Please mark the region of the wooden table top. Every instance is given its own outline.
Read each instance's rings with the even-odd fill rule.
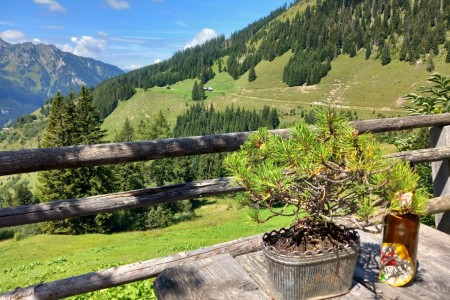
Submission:
[[[213,299],[273,299],[268,283],[266,266],[262,252],[258,251],[233,258],[230,254],[222,254],[164,270],[155,281],[155,291],[158,299],[170,300],[175,299],[192,300]],[[406,287],[392,287],[378,281],[381,235],[377,235],[361,232],[361,248],[354,274],[353,286],[348,294],[332,299],[450,299],[450,236],[422,224],[419,233],[418,260],[418,270],[416,280],[413,285]]]

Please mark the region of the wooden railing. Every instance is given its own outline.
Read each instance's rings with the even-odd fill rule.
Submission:
[[[0,176],[45,170],[73,168],[142,161],[183,156],[235,151],[247,138],[250,133],[246,132],[137,142],[88,145],[41,149],[31,149],[0,152]],[[74,199],[63,199],[45,203],[5,208],[0,209],[0,227],[34,223],[83,216],[129,208],[139,207],[221,194],[234,193],[242,190],[230,184],[230,178],[219,178],[188,183]],[[165,268],[177,263],[196,259],[229,251],[233,256],[259,250],[261,246],[260,235],[207,248],[103,270],[78,276],[19,289],[0,295],[0,299],[24,299],[28,297],[36,299],[57,299],[154,277]],[[426,127],[432,127],[432,141],[445,147],[397,153],[390,156],[414,162],[435,162],[440,165],[450,157],[450,145],[446,145],[446,130],[441,129],[450,124],[450,113],[440,115],[405,117],[360,121],[353,122],[355,127],[359,132],[371,132],[376,133]],[[449,174],[435,169],[435,182],[439,182],[435,187],[441,193],[434,193],[436,197],[429,200],[427,214],[433,214],[450,211],[450,196],[446,196],[446,188],[441,188],[448,182]],[[288,129],[272,131],[277,134],[288,135]]]

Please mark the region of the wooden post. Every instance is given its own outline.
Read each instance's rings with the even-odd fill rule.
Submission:
[[[437,197],[444,196],[450,194],[450,162],[448,159],[444,159],[444,160],[432,162],[432,172],[433,184],[434,196]],[[430,127],[430,147],[441,147],[450,146],[450,126],[446,126],[442,127]],[[439,230],[450,234],[450,212],[446,212],[442,213],[435,214],[435,220],[436,228]]]

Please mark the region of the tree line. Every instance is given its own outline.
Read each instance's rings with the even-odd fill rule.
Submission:
[[[45,171],[39,172],[36,193],[31,193],[29,182],[16,175],[0,186],[0,207],[16,206],[62,199],[71,199],[182,182],[226,176],[226,172],[222,165],[224,153],[134,163]],[[203,102],[198,102],[178,117],[173,131],[161,111],[151,120],[141,119],[135,127],[127,118],[114,138],[114,142],[126,142],[140,140],[150,140],[175,137],[254,130],[262,126],[276,128],[279,124],[277,109],[265,107],[260,111],[229,107],[223,112],[216,112],[212,106],[205,106]],[[79,217],[33,225],[34,233],[40,232],[60,234],[109,233],[130,230],[143,230],[167,226],[175,222],[194,217],[193,210],[198,203],[194,199],[155,206],[130,209],[109,213],[101,213],[93,216]],[[101,122],[100,116],[94,102],[91,90],[82,87],[78,94],[70,93],[66,96],[57,93],[52,99],[46,127],[41,143],[43,147],[59,147],[83,144],[97,144],[105,142],[105,132],[100,128]],[[0,240],[3,231],[0,230]]]
[[[318,83],[331,70],[331,61],[343,53],[352,57],[362,50],[366,58],[379,59],[383,65],[389,64],[393,57],[413,64],[418,58],[426,56],[428,60],[428,70],[433,71],[433,57],[439,53],[440,45],[444,45],[447,52],[446,61],[450,63],[450,53],[446,33],[450,28],[450,2],[446,0],[320,0],[307,5],[305,9],[292,17],[277,18],[289,9],[286,4],[263,18],[234,33],[227,39],[222,35],[197,46],[177,52],[169,59],[108,80],[99,85],[94,92],[94,98],[103,119],[117,106],[118,102],[130,98],[137,87],[145,89],[157,86],[163,87],[185,79],[198,79],[204,84],[214,76],[211,67],[216,63],[219,72],[228,72],[235,80],[252,69],[263,59],[270,61],[290,50],[293,54],[284,71],[283,80],[289,86]],[[292,2],[291,6],[303,4],[300,0]],[[248,80],[254,80],[253,73]]]

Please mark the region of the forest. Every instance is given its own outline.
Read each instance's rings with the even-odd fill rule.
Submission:
[[[299,11],[292,17],[277,18],[288,9],[287,4],[261,19],[234,33],[228,38],[222,35],[201,45],[177,52],[170,59],[128,73],[106,81],[99,85],[94,92],[94,101],[98,105],[102,119],[111,113],[120,101],[125,101],[133,95],[135,88],[147,89],[155,86],[164,87],[185,79],[197,78],[204,84],[214,76],[211,67],[216,65],[218,72],[228,72],[235,80],[263,60],[270,61],[288,51],[292,51],[292,57],[285,67],[282,80],[289,86],[318,84],[331,68],[331,61],[343,53],[354,57],[357,51],[363,50],[367,59],[372,58],[379,59],[382,65],[389,64],[393,57],[403,61],[413,63],[420,57],[426,56],[430,71],[433,71],[433,57],[439,53],[439,45],[445,45],[447,62],[450,62],[450,48],[445,34],[450,27],[450,2],[429,0],[416,1],[402,0],[347,0],[343,1],[330,0],[326,1],[316,1],[315,5],[307,5],[304,11]],[[290,9],[303,5],[303,1],[295,1]]]
[[[37,192],[33,195],[27,181],[15,177],[0,186],[0,207],[6,207],[50,201],[56,199],[69,199],[183,182],[227,176],[222,163],[225,153],[214,154],[158,160],[145,163],[136,163],[47,171],[40,172],[38,176]],[[255,130],[260,127],[274,129],[279,126],[278,110],[266,106],[260,111],[250,111],[238,108],[230,107],[223,112],[216,112],[213,107],[207,107],[203,102],[197,102],[178,118],[172,131],[161,110],[156,118],[151,121],[141,120],[136,128],[132,126],[128,119],[114,138],[114,142],[124,142],[222,133]],[[22,228],[9,228],[0,230],[0,239],[12,237],[18,231],[24,230],[33,234],[40,233],[69,234],[106,233],[134,230],[143,230],[167,226],[181,220],[192,218],[196,199],[186,201],[159,205],[152,207],[139,208],[45,223],[37,225],[27,225]],[[59,147],[83,144],[97,144],[105,142],[105,132],[100,129],[101,121],[90,90],[83,87],[77,95],[72,93],[65,97],[58,93],[53,97],[44,135],[41,143],[43,147]]]

